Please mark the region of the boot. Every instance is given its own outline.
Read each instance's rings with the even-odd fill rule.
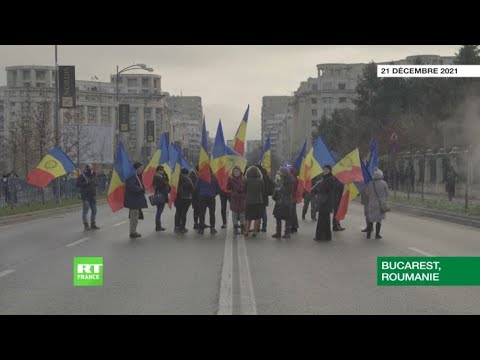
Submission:
[[[290,231],[286,230],[284,235],[283,238],[288,239],[286,238],[290,238]]]
[[[281,223],[279,226],[277,223],[276,229],[276,233],[273,235],[271,236],[274,238],[281,238]]]
[[[90,229],[91,228],[92,230],[96,230],[101,229],[95,224],[97,223],[91,223]]]
[[[136,238],[141,237],[141,234],[136,232],[130,234],[130,238]]]
[[[159,225],[159,231],[165,231],[166,229],[162,227],[161,222],[160,220]]]
[[[160,221],[156,221],[156,224],[155,231],[160,231],[161,227]]]
[[[89,224],[88,223],[84,223],[84,231],[86,231],[90,230]]]
[[[371,233],[373,229],[373,222],[369,222],[367,226],[367,234],[366,238],[369,239],[371,238]]]
[[[375,238],[378,239],[382,239],[382,237],[380,235],[381,223],[379,222],[376,223],[376,227]]]

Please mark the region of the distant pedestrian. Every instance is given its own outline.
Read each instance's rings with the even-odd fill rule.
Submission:
[[[234,228],[234,235],[244,234],[245,228],[245,218],[246,196],[246,186],[245,179],[239,166],[235,166],[232,171],[232,175],[229,179],[227,185],[227,189],[230,190],[230,208],[232,215],[232,220]]]
[[[210,228],[210,234],[216,234],[217,230],[215,229],[216,219],[215,213],[216,205],[216,197],[220,192],[220,188],[217,179],[213,173],[210,168],[211,183],[209,183],[199,177],[197,181],[197,185],[199,197],[199,234],[203,235],[206,227],[205,222],[206,212],[208,207],[209,212]]]
[[[138,162],[134,164],[135,174],[126,180],[125,208],[129,208],[130,228],[130,238],[134,238],[141,237],[141,234],[137,232],[138,220],[143,220],[144,218],[143,209],[148,207],[145,195],[145,189],[142,178],[144,167],[142,163]]]
[[[260,170],[262,174],[262,178],[264,182],[264,194],[263,192],[264,206],[262,219],[261,226],[261,231],[266,233],[267,229],[267,225],[268,219],[267,212],[267,208],[269,205],[269,196],[272,196],[273,194],[274,185],[272,180],[268,174],[266,169],[261,165],[256,165]]]
[[[96,224],[97,204],[96,199],[96,195],[98,184],[98,180],[96,174],[91,165],[86,165],[84,170],[78,177],[76,182],[76,186],[80,189],[81,198],[83,205],[82,214],[82,218],[84,226],[84,231],[91,230],[98,230],[99,228]],[[88,221],[88,214],[89,208],[91,210],[90,223],[90,227]]]
[[[199,229],[199,215],[200,211],[199,196],[199,192],[197,184],[198,180],[198,173],[199,167],[200,166],[196,165],[195,169],[190,171],[190,178],[192,182],[195,186],[195,190],[192,195],[192,202],[193,216],[194,224],[193,229]]]
[[[383,173],[379,168],[375,168],[372,181],[367,185],[366,194],[368,198],[368,220],[369,222],[367,228],[367,239],[370,239],[373,228],[373,223],[376,222],[375,235],[375,239],[381,239],[380,231],[381,229],[381,221],[386,218],[386,214],[389,210],[387,204],[389,192],[387,183],[383,179]]]
[[[283,238],[290,238],[291,229],[292,205],[291,200],[295,185],[294,180],[287,167],[281,167],[277,173],[275,187],[272,198],[275,202],[273,214],[276,219],[276,231],[272,238],[280,238],[282,229],[282,221],[285,221],[285,229]]]
[[[321,179],[312,188],[312,192],[317,195],[317,208],[318,212],[317,217],[317,223],[316,232],[314,240],[319,241],[327,241],[332,240],[332,231],[330,217],[330,213],[332,212],[334,203],[333,200],[334,194],[335,180],[332,173],[331,174],[332,168],[329,164],[323,167],[323,173]]]
[[[455,170],[452,165],[448,165],[446,175],[446,192],[448,193],[448,197],[449,201],[453,201],[452,200],[455,196],[456,180],[458,176]]]
[[[298,218],[296,210],[297,202],[297,189],[299,185],[298,178],[298,172],[295,168],[291,167],[290,169],[290,173],[292,178],[294,182],[294,188],[291,199],[291,232],[294,233],[298,232],[299,225]]]
[[[170,190],[169,179],[167,174],[165,171],[163,166],[157,166],[155,174],[152,181],[152,186],[154,190],[157,201],[156,207],[157,207],[155,219],[155,231],[165,231],[165,228],[162,227],[161,220],[161,216],[163,212],[165,205],[169,201],[168,198]]]
[[[175,232],[180,233],[185,233],[189,231],[186,228],[186,219],[189,207],[190,207],[192,200],[193,193],[195,192],[195,187],[191,180],[189,176],[189,171],[185,168],[181,170],[179,181],[177,194],[175,202],[176,211],[175,216]]]
[[[260,169],[256,166],[252,166],[246,170],[246,205],[245,216],[246,220],[245,229],[245,237],[249,237],[250,227],[253,220],[253,226],[252,237],[255,237],[260,227],[260,222],[263,216],[264,208],[264,197],[265,187]]]

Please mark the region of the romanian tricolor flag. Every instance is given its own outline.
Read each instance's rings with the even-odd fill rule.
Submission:
[[[227,158],[227,172],[230,174],[234,167],[237,166],[241,169],[242,173],[243,171],[244,173],[247,166],[247,160],[228,146],[226,144],[225,147]]]
[[[235,151],[242,156],[246,155],[245,154],[246,135],[247,127],[249,112],[249,104],[247,108],[247,109],[234,137],[233,142],[233,150]]]
[[[156,173],[156,169],[159,165],[163,165],[167,174],[170,179],[171,171],[170,166],[168,166],[169,159],[167,139],[165,133],[161,133],[160,140],[158,148],[152,157],[145,170],[143,174],[143,180],[145,188],[151,192],[154,192],[154,189],[152,185],[153,179]]]
[[[357,148],[342,158],[332,169],[333,174],[341,183],[345,184],[349,184],[355,182],[364,182],[364,178],[362,173],[360,157],[358,148]]]
[[[332,172],[339,181],[345,184],[344,191],[337,211],[336,218],[339,221],[344,219],[347,212],[349,204],[360,192],[358,184],[363,184],[366,180],[363,173],[366,169],[362,162],[360,160],[358,148],[357,148],[343,158],[333,167]]]
[[[271,164],[271,142],[270,135],[269,135],[266,141],[262,157],[260,163],[262,167],[266,169],[268,176],[271,176],[271,169],[272,171]]]
[[[125,183],[127,179],[135,174],[135,171],[133,167],[128,158],[128,156],[121,142],[118,147],[111,179],[110,183],[107,197],[107,201],[111,208],[114,213],[124,207],[125,193]]]
[[[208,141],[206,127],[205,120],[204,118],[203,124],[202,137],[202,141],[200,151],[199,162],[199,166],[198,177],[207,182],[207,183],[211,183],[211,175],[209,159],[208,148]]]
[[[216,176],[219,185],[222,191],[227,192],[228,173],[227,170],[227,162],[225,144],[222,126],[220,120],[218,124],[214,145],[212,152],[211,166],[213,174]]]
[[[70,173],[77,168],[70,158],[58,147],[54,147],[42,160],[35,169],[32,170],[27,177],[27,182],[40,188],[44,188],[54,179]]]
[[[293,166],[298,172],[299,173],[298,178],[298,182],[297,191],[296,195],[297,203],[301,203],[303,196],[303,192],[305,184],[305,172],[301,170],[304,169],[305,159],[307,153],[306,150],[307,145],[307,141],[305,141],[303,146],[293,165]]]
[[[173,144],[170,144],[169,148],[170,160],[170,166],[173,170],[171,174],[170,183],[171,190],[170,190],[168,207],[171,209],[172,205],[175,201],[177,196],[179,181],[181,169],[181,154]]]
[[[309,193],[311,190],[311,180],[315,177],[319,175],[323,172],[323,166],[328,165],[332,166],[336,163],[328,147],[323,140],[322,137],[318,137],[315,142],[313,146],[307,154],[305,158],[304,168],[305,184],[305,188]]]

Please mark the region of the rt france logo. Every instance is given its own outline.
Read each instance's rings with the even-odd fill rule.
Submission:
[[[103,286],[103,257],[74,257],[73,280],[74,286]]]

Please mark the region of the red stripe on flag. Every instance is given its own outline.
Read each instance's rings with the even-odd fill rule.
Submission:
[[[199,168],[198,175],[201,179],[209,183],[211,183],[211,178],[210,167],[208,163],[203,166],[204,167]]]
[[[215,173],[215,175],[219,184],[220,188],[225,192],[227,191],[228,174],[227,173],[225,167],[221,167],[217,173]]]
[[[240,154],[242,156],[244,155],[245,149],[245,145],[243,141],[242,141],[238,138],[234,139],[236,140],[234,146],[233,150]]]
[[[298,185],[297,189],[296,198],[297,203],[301,203],[303,198],[304,182],[305,181],[301,180],[298,176]]]
[[[154,191],[154,189],[152,183],[156,172],[156,168],[150,167],[144,172],[142,176],[144,185],[147,190],[153,193]]]
[[[121,185],[117,187],[117,188],[107,195],[107,202],[111,208],[113,212],[120,210],[124,207],[125,195],[125,185]]]
[[[336,173],[335,176],[340,182],[344,184],[348,184],[354,182],[364,182],[362,171],[360,166],[354,166],[350,169],[352,170],[347,170]]]
[[[50,173],[40,169],[36,168],[35,167],[29,174],[27,178],[27,183],[42,188],[46,187],[55,177],[55,176]]]
[[[169,200],[168,205],[170,209],[172,208],[172,204],[175,202],[177,195],[177,190],[175,186],[171,186],[171,188],[169,196]]]
[[[346,190],[343,194],[335,217],[338,221],[345,219],[346,214],[348,210],[350,194],[350,190]]]

